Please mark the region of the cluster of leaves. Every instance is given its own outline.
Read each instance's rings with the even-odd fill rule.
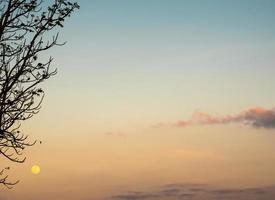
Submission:
[[[56,69],[51,70],[50,66],[53,59],[51,56],[46,62],[39,62],[39,56],[43,52],[55,46],[63,45],[65,43],[58,43],[58,33],[54,34],[51,39],[47,39],[48,37],[46,34],[57,28],[63,27],[64,20],[71,15],[73,11],[79,8],[78,3],[73,3],[67,0],[54,0],[50,6],[42,6],[46,3],[41,0],[0,0],[0,154],[11,161],[21,163],[25,161],[25,157],[20,157],[25,147],[34,145],[35,142],[28,142],[28,136],[20,132],[20,128],[21,122],[30,118],[39,112],[44,96],[44,91],[38,87],[40,83],[56,74]],[[0,170],[0,184],[10,185],[14,184],[7,182],[7,177],[1,179],[1,175],[5,172]]]

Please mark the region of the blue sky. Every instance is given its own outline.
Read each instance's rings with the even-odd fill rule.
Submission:
[[[127,101],[142,101],[142,97],[148,96],[152,99],[166,99],[169,95],[178,104],[185,99],[187,107],[191,110],[200,108],[218,111],[227,107],[229,112],[238,111],[250,106],[272,106],[275,96],[269,92],[275,89],[273,85],[275,41],[274,13],[275,1],[266,0],[216,1],[212,0],[198,1],[121,1],[78,1],[82,9],[68,21],[63,33],[63,38],[69,43],[63,48],[59,48],[55,51],[59,56],[56,60],[60,73],[59,85],[72,88],[83,88],[87,94],[86,98],[99,97],[103,94],[102,98],[111,99],[116,102],[122,101],[120,96],[126,96]],[[214,106],[223,101],[225,105],[218,108]],[[150,100],[143,98],[144,102],[150,104]],[[206,103],[201,102],[202,96]],[[208,102],[213,102],[213,106]]]

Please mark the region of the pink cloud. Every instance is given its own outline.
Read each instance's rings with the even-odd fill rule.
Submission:
[[[186,120],[180,120],[174,124],[177,126],[180,127],[184,127],[195,124],[200,125],[222,124],[235,123],[239,123],[257,128],[265,128],[270,129],[275,128],[275,108],[271,109],[267,109],[258,107],[257,108],[253,108],[246,110],[234,115],[212,115],[207,113],[201,112],[196,112],[192,115],[190,119]]]

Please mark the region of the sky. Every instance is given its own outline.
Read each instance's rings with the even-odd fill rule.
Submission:
[[[10,190],[1,187],[0,200],[20,199],[25,200],[104,200],[199,199],[219,199],[262,200],[275,198],[275,133],[275,84],[274,80],[275,68],[275,1],[271,0],[131,0],[78,0],[81,9],[73,14],[60,32],[60,41],[67,41],[66,45],[52,49],[43,55],[46,59],[50,55],[55,58],[53,66],[58,68],[58,75],[42,84],[46,94],[40,113],[23,124],[22,130],[32,138],[41,140],[43,144],[28,148],[25,152],[27,159],[24,164],[12,164],[1,158],[1,165],[11,166],[9,173],[12,179],[20,179],[20,183]],[[35,175],[31,173],[32,165],[39,165],[42,173]]]

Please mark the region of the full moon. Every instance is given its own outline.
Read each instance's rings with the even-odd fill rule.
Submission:
[[[32,165],[31,172],[34,174],[39,174],[40,172],[41,171],[39,166],[38,165],[34,165],[33,167]]]

